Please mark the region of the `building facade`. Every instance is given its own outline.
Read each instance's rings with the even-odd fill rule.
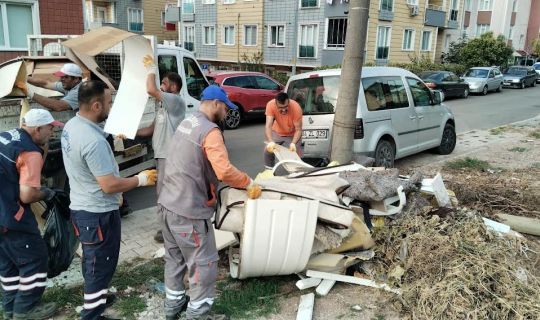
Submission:
[[[178,27],[177,23],[167,23],[166,18],[166,11],[168,7],[177,8],[177,2],[168,0],[153,0],[151,1],[143,1],[142,6],[144,15],[143,16],[144,34],[149,35],[153,35],[159,43],[163,43],[165,41],[171,41],[178,42]]]
[[[84,0],[85,31],[86,31],[98,28],[102,26],[109,26],[140,34],[145,33],[144,22],[144,17],[143,2],[152,2],[154,1],[132,0]]]
[[[27,35],[54,34],[70,35],[83,33],[84,29],[83,10],[81,1],[64,0],[20,0],[16,1],[0,1],[0,63],[21,56],[28,55],[28,49]]]

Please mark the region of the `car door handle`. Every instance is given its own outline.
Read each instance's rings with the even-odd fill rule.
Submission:
[[[412,120],[416,119],[416,116],[410,116],[408,117]]]
[[[192,108],[195,106],[192,104],[188,104],[187,106],[188,108]]]
[[[424,116],[418,116],[418,120],[419,118],[420,120],[424,118]]]

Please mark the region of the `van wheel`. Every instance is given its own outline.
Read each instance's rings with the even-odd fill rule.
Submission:
[[[484,95],[487,95],[488,91],[488,89],[487,85],[485,85],[482,91],[483,96]]]
[[[387,140],[380,140],[377,145],[375,151],[375,166],[380,167],[391,168],[394,166],[395,154],[395,149],[394,144]]]
[[[235,110],[229,109],[226,116],[225,121],[225,125],[227,129],[235,129],[239,127],[241,120],[241,114],[239,110]]]
[[[462,98],[466,99],[467,97],[468,99],[469,93],[469,89],[467,88],[466,87],[462,95]]]
[[[450,154],[454,150],[456,143],[456,135],[454,126],[448,123],[447,123],[444,128],[441,140],[441,143],[437,150],[438,153],[444,155]]]

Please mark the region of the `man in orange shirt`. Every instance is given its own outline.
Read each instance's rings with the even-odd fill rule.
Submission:
[[[288,95],[284,92],[279,92],[275,98],[267,103],[265,115],[266,115],[265,133],[267,144],[264,154],[265,166],[266,169],[272,169],[275,163],[275,157],[273,153],[276,144],[288,146],[289,150],[298,153],[301,157],[302,153],[301,148],[302,124],[302,110],[300,106],[296,101],[289,99]]]

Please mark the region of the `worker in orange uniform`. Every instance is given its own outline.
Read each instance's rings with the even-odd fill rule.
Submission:
[[[273,152],[277,144],[283,145],[293,152],[297,152],[300,157],[302,154],[301,146],[302,126],[302,110],[300,106],[296,101],[289,99],[288,95],[284,92],[279,92],[274,99],[268,102],[266,108],[266,113],[265,135],[267,143],[264,153],[265,169],[272,169],[275,164],[275,157]]]
[[[253,182],[247,174],[240,171],[230,163],[221,130],[217,126],[225,117],[228,110],[237,108],[228,98],[224,90],[216,85],[211,85],[203,91],[199,111],[184,119],[178,127],[170,143],[168,151],[163,184],[158,200],[158,214],[164,239],[165,253],[165,289],[166,293],[165,310],[166,320],[178,319],[185,309],[185,319],[226,319],[226,316],[212,314],[211,309],[215,295],[215,284],[217,276],[217,263],[219,258],[211,219],[215,211],[217,186],[220,181],[236,188],[246,188],[250,198],[259,198],[262,189]],[[186,295],[183,279],[187,270],[189,277],[190,297]]]

